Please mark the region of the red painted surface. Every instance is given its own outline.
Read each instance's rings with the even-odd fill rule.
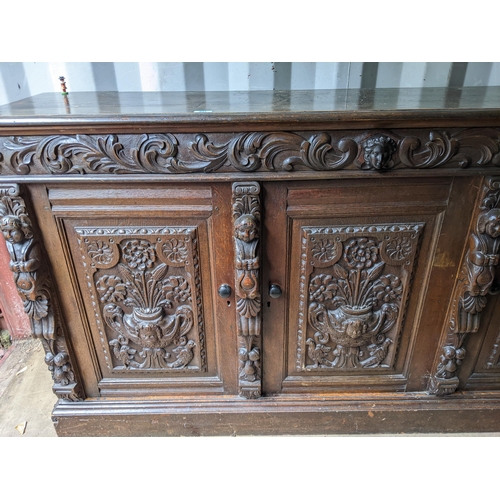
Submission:
[[[0,305],[10,333],[13,339],[21,339],[30,336],[31,330],[29,319],[24,310],[22,301],[18,293],[9,267],[10,257],[6,247],[5,240],[0,237]]]

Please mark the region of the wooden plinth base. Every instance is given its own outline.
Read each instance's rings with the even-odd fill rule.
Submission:
[[[363,400],[351,398],[331,398],[303,399],[288,397],[268,397],[247,402],[239,398],[227,398],[214,401],[201,400],[175,401],[87,400],[83,402],[59,401],[53,412],[53,419],[58,436],[205,436],[358,434],[375,433],[386,434],[500,432],[500,401],[489,394],[476,394],[472,396],[469,392],[466,396],[459,394],[444,398],[407,394],[403,396],[371,395],[369,399],[364,395]]]

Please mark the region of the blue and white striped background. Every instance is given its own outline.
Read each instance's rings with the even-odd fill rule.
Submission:
[[[11,62],[0,64],[0,105],[44,92],[60,91],[59,76],[66,76],[68,91],[180,91],[243,90],[336,89],[351,88],[487,86],[500,85],[500,63],[428,63],[422,62],[400,63],[344,63],[314,62],[274,63],[270,62],[240,63],[236,62],[138,63],[55,63]]]

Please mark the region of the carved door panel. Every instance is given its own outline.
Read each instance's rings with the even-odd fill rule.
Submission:
[[[220,394],[235,391],[236,368],[221,353],[234,339],[234,308],[217,296],[215,283],[228,280],[226,261],[231,259],[231,232],[228,200],[223,202],[225,186],[191,185],[129,187],[117,185],[93,187],[50,187],[46,200],[51,209],[52,219],[44,222],[49,225],[54,224],[62,244],[60,254],[67,267],[55,271],[74,276],[73,287],[62,298],[69,323],[74,309],[83,321],[71,328],[72,337],[87,386],[87,394],[98,396],[121,396],[203,394]],[[52,249],[53,267],[57,267],[58,249]],[[229,239],[228,245],[217,243]]]
[[[272,366],[264,361],[265,389],[267,393],[317,393],[333,391],[424,391],[438,345],[445,317],[443,303],[450,294],[466,236],[467,229],[478,187],[460,179],[378,179],[376,183],[364,180],[347,180],[267,185],[265,208],[266,257],[264,283],[278,283],[284,290],[283,297],[275,301],[267,294],[264,312],[264,360],[272,355],[279,362]]]

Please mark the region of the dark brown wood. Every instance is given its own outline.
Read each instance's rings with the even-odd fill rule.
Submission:
[[[458,387],[459,383],[457,372],[466,355],[464,340],[468,334],[479,331],[482,314],[487,304],[487,296],[491,293],[495,280],[496,268],[500,260],[500,177],[489,177],[484,182],[476,206],[469,238],[469,247],[463,260],[456,284],[452,302],[450,309],[446,335],[437,365],[430,380],[429,393],[440,395],[453,393]]]
[[[261,388],[262,372],[262,344],[261,340],[262,326],[262,303],[260,269],[261,223],[260,185],[255,181],[245,183],[233,183],[232,188],[232,214],[234,231],[235,259],[235,292],[237,317],[239,389],[239,394],[248,399],[260,398],[262,392]]]
[[[0,108],[0,178],[2,229],[11,257],[11,269],[35,335],[43,340],[59,399],[52,415],[59,435],[217,435],[500,431],[500,406],[500,271],[499,260],[500,88],[430,89],[292,92],[115,94],[46,94]]]
[[[491,127],[480,129],[414,129],[378,132],[371,131],[331,132],[252,132],[217,134],[129,134],[22,136],[0,137],[0,146],[3,152],[0,161],[1,172],[5,175],[82,174],[102,175],[117,174],[184,174],[226,172],[283,172],[308,171],[331,172],[346,170],[398,171],[402,169],[421,170],[444,168],[458,170],[470,167],[500,168],[500,128]]]
[[[136,404],[113,402],[103,403],[96,407],[92,402],[75,404],[70,407],[63,403],[54,408],[53,419],[59,436],[233,436],[253,434],[263,435],[338,434],[361,434],[365,433],[402,434],[427,432],[446,433],[498,432],[498,420],[500,416],[499,402],[493,400],[486,394],[484,398],[470,399],[458,398],[436,401],[422,400],[418,397],[392,397],[385,399],[378,394],[376,398],[363,400],[358,396],[353,399],[339,397],[335,400],[324,398],[287,398],[283,400],[274,397],[243,402],[229,398],[219,402],[190,401],[189,405],[143,402],[138,413]]]
[[[459,121],[465,126],[498,126],[500,87],[472,87],[464,88],[351,89],[304,91],[197,92],[72,92],[67,96],[68,104],[59,93],[45,93],[0,107],[0,123],[3,135],[14,133],[23,127],[45,134],[55,130],[60,134],[71,133],[91,133],[97,131],[142,133],[147,132],[165,132],[165,125],[171,131],[206,131],[277,130],[285,123],[287,130],[309,130],[317,124],[322,129],[372,129],[376,127],[428,127],[431,120],[434,126],[456,126]]]

